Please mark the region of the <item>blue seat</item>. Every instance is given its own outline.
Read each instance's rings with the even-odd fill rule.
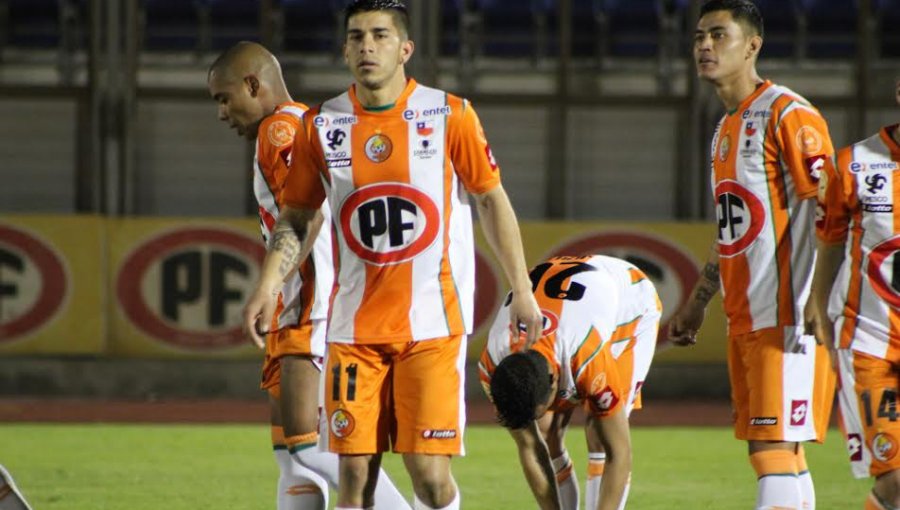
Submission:
[[[808,55],[813,58],[854,58],[857,53],[858,9],[857,0],[800,0],[808,16],[809,40]]]
[[[210,15],[211,43],[213,49],[222,50],[227,48],[242,40],[252,40],[257,41],[261,40],[260,25],[260,16],[261,2],[257,0],[207,0]]]
[[[784,0],[754,0],[763,17],[764,23],[764,41],[761,53],[761,58],[769,58],[774,57],[778,58],[791,57],[794,53],[796,41],[797,25],[797,6],[792,1]]]
[[[481,38],[481,52],[486,55],[508,57],[532,57],[547,49],[539,47],[544,41],[539,40],[539,28],[537,24],[541,16],[546,21],[545,1],[541,0],[475,0],[474,4],[477,11],[481,16],[483,24]]]
[[[310,53],[334,53],[340,49],[340,43],[343,39],[343,16],[342,9],[346,6],[347,2],[343,0],[280,0],[281,7],[284,17],[284,45],[286,50]]]
[[[12,46],[36,48],[52,48],[58,46],[60,41],[60,6],[58,0],[7,0],[8,18],[8,38],[7,43]]]
[[[896,27],[900,26],[900,1],[896,0],[874,0],[873,3],[874,10],[881,22],[878,36],[879,40],[879,51],[882,56],[892,58],[900,58],[900,32],[897,31]]]
[[[143,48],[152,51],[180,51],[195,50],[199,48],[200,32],[199,12],[201,5],[201,0],[142,0],[140,7],[143,13]]]

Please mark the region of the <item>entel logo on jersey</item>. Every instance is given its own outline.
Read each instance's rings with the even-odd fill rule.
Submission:
[[[354,115],[331,118],[325,115],[316,115],[313,120],[313,124],[318,128],[321,128],[333,124],[337,126],[352,126],[358,122],[358,118]]]
[[[765,209],[761,200],[751,191],[736,181],[730,180],[723,180],[716,185],[715,192],[717,207],[719,252],[721,256],[732,257],[741,253],[749,247],[758,237],[766,222]]]
[[[265,252],[264,246],[250,237],[234,231],[215,228],[183,228],[149,239],[135,249],[122,263],[116,279],[116,291],[119,303],[127,319],[145,334],[167,345],[190,350],[224,349],[244,345],[246,341],[241,330],[241,311],[243,303],[252,292]]]
[[[870,253],[867,268],[867,274],[874,290],[885,302],[894,308],[900,308],[900,265],[896,255],[900,250],[900,236],[896,236],[875,246]]]
[[[348,247],[364,261],[378,265],[394,264],[410,260],[426,250],[434,243],[440,229],[440,214],[437,206],[427,194],[407,184],[393,183],[366,186],[357,190],[346,198],[341,206],[339,215],[342,232]]]
[[[850,172],[854,173],[858,173],[864,171],[865,171],[866,167],[865,163],[853,161],[849,166],[849,168]]]
[[[448,116],[452,114],[452,107],[446,105],[441,107],[429,108],[422,110],[406,109],[402,114],[404,120],[409,121],[420,118],[421,117]]]
[[[42,326],[50,323],[60,311],[68,293],[69,276],[62,259],[51,246],[38,238],[30,232],[0,224],[0,342],[10,341],[33,332]]]

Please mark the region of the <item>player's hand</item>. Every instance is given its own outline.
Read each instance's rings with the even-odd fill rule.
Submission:
[[[679,346],[687,346],[696,344],[696,336],[702,324],[705,317],[705,307],[699,307],[688,303],[673,316],[669,323],[668,332],[668,336],[671,342]]]
[[[525,350],[529,349],[541,336],[543,329],[543,317],[535,299],[531,292],[513,292],[512,300],[509,309],[511,325],[514,331],[524,331],[526,334]]]
[[[804,332],[809,335],[813,335],[816,341],[819,345],[834,346],[834,327],[833,323],[828,317],[826,311],[821,309],[821,307],[815,306],[811,298],[807,303],[804,309]]]
[[[277,304],[277,299],[278,291],[273,291],[258,287],[244,308],[243,319],[243,326],[244,332],[254,343],[257,347],[261,349],[265,347],[265,338],[269,331]]]

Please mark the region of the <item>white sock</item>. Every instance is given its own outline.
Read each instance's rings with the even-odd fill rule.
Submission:
[[[278,510],[325,510],[328,506],[328,486],[324,479],[312,471],[294,462],[286,449],[277,449],[273,451],[280,471],[276,501]]]
[[[385,471],[381,468],[379,475],[375,491],[374,498],[375,508],[379,510],[411,510],[410,506]]]
[[[559,491],[562,510],[579,510],[579,490],[577,478],[571,461],[567,452],[564,450],[560,456],[552,460],[552,464],[556,478],[557,484]]]
[[[756,510],[787,509],[801,509],[801,496],[800,487],[797,475],[789,475],[776,474],[761,477],[758,481],[758,492]]]
[[[589,452],[588,459],[589,460],[587,478],[585,482],[585,510],[596,510],[599,503],[600,488],[602,479],[603,470],[605,466],[605,453],[601,452]]]
[[[628,483],[627,481],[623,492],[621,501],[618,510],[625,510],[626,504],[630,489],[631,477],[629,473]]]
[[[313,471],[323,478],[332,489],[337,490],[339,478],[339,462],[338,455],[334,453],[322,451],[314,444],[294,450],[289,454],[295,462]]]
[[[813,480],[809,471],[807,470],[798,474],[798,481],[800,488],[802,503],[802,510],[815,510],[816,506],[816,498]]]
[[[455,497],[448,505],[440,508],[433,508],[420,501],[416,494],[414,496],[414,504],[413,506],[414,510],[460,510],[460,491],[457,485]]]

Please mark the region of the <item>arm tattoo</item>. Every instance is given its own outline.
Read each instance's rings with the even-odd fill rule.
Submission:
[[[704,305],[706,305],[718,291],[720,287],[719,268],[718,264],[707,263],[702,272],[701,279],[698,283],[695,294],[695,299]]]
[[[278,269],[280,277],[284,279],[290,272],[296,268],[299,261],[299,256],[301,252],[301,241],[296,231],[288,225],[279,225],[275,228],[270,249],[274,252],[280,252],[282,255],[282,260]]]

